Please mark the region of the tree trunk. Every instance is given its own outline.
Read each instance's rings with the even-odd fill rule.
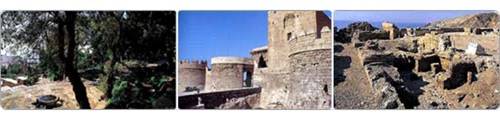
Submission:
[[[106,95],[107,98],[112,98],[112,91],[114,84],[115,79],[114,76],[114,71],[115,73],[114,69],[116,64],[116,59],[113,54],[113,58],[112,56],[111,61],[109,65],[109,70],[107,76],[106,82],[107,86]]]
[[[112,52],[111,60],[108,68],[109,68],[106,81],[107,85],[106,96],[108,98],[112,98],[112,91],[114,87],[114,83],[115,79],[114,77],[115,73],[115,68],[117,61],[118,58],[116,54],[117,54],[117,48],[113,46],[109,46],[111,47],[109,48]],[[121,20],[123,16],[121,15],[124,15],[119,13],[117,14],[113,14],[113,15],[117,22],[118,20],[118,31],[117,29],[118,35],[116,35],[120,37],[116,38],[114,39],[116,40],[121,40],[122,38],[121,34],[123,29],[123,24],[122,20]]]
[[[72,84],[73,90],[75,94],[76,99],[79,104],[81,109],[91,109],[88,99],[86,91],[86,88],[81,80],[80,76],[75,67],[73,61],[74,63],[74,53],[76,48],[75,33],[75,26],[76,12],[71,11],[67,11],[66,14],[66,20],[64,20],[60,19],[60,21],[58,25],[58,30],[59,34],[58,38],[59,56],[62,60],[64,63],[64,69],[65,73],[68,77],[71,84]],[[65,32],[67,32],[68,43],[67,52],[65,56],[64,53]],[[65,31],[64,27],[65,25],[66,29]]]

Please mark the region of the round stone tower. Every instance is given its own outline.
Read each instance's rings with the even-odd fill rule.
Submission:
[[[288,47],[288,52],[287,56],[289,60],[288,62],[289,68],[289,81],[287,85],[291,94],[288,94],[288,99],[292,100],[288,102],[289,107],[299,107],[305,109],[330,109],[332,88],[331,83],[332,55],[332,44],[331,21],[322,11],[307,11],[304,13],[294,13],[290,15],[295,17],[293,21],[296,22],[285,26],[285,30],[292,35],[286,39]]]
[[[252,60],[248,58],[234,57],[215,57],[211,59],[211,72],[210,79],[206,80],[205,89],[208,91],[224,90],[231,89],[235,89],[245,87],[251,87],[251,82],[253,71],[253,67]]]
[[[179,81],[178,92],[185,92],[199,90],[203,90],[204,88],[205,83],[206,79],[205,75],[206,75],[207,62],[205,61],[180,61],[179,64]]]

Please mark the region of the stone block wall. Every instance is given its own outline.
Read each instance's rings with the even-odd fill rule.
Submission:
[[[467,50],[468,43],[472,42],[476,42],[477,43],[488,51],[494,51],[498,49],[498,44],[496,44],[496,40],[497,42],[500,38],[499,35],[492,34],[486,35],[477,35],[471,34],[473,35],[457,34],[450,34],[449,36],[453,46],[456,48],[465,50],[466,48]]]
[[[262,47],[256,48],[250,52],[253,62],[254,66],[254,69],[266,68],[268,67],[268,63],[266,62],[270,61],[268,59],[268,51],[267,53],[268,49],[267,46]]]
[[[259,93],[261,92],[261,88],[255,87],[252,88],[238,89],[237,89],[218,91],[209,92],[205,92],[197,94],[189,94],[179,95],[179,108],[184,109],[194,109],[198,107],[201,107],[207,109],[215,109],[220,107],[226,103],[231,101],[227,101],[225,100],[239,98],[244,98],[248,96],[255,95],[258,97]],[[253,102],[247,105],[250,108],[256,108],[258,104],[258,102]],[[198,106],[201,105],[203,106]]]
[[[289,104],[292,109],[296,108],[299,109],[329,109],[331,104],[331,95],[332,91],[331,86],[331,65],[331,49],[323,49],[317,50],[307,51],[291,55],[290,57],[291,71],[290,76],[289,92],[293,93],[287,98],[291,100]]]
[[[315,33],[305,34],[307,35],[297,36],[299,37],[293,39],[288,42],[290,50],[289,56],[292,54],[294,54],[306,51],[322,49],[331,49],[332,47],[331,43],[332,43],[331,37],[331,33],[329,29],[325,27],[325,28],[324,32],[321,33],[322,37],[320,38],[316,38],[316,34]]]
[[[212,67],[210,73],[210,78],[206,82],[205,86],[205,90],[210,91],[231,89],[240,88],[244,87],[245,76],[248,78],[246,79],[251,81],[251,80],[253,72],[253,65],[250,59],[241,58],[233,57],[215,57],[217,58],[212,58]]]
[[[178,88],[178,92],[182,92],[186,90],[187,87],[195,87],[201,90],[203,90],[205,84],[206,76],[205,78],[206,73],[207,63],[206,61],[180,61],[179,64],[179,78],[178,82],[179,86]]]
[[[289,73],[265,73],[260,75],[263,79],[263,80],[259,85],[262,89],[260,101],[260,107],[264,109],[286,109],[290,108],[287,104],[291,101],[288,97],[290,93],[290,84],[292,84],[289,80]]]
[[[253,82],[262,88],[260,103],[262,108],[267,109],[326,109],[330,108],[331,92],[331,51],[332,45],[331,20],[321,11],[268,11],[268,36],[269,41],[267,53],[268,67],[264,69],[256,69],[254,78],[261,79]]]
[[[327,27],[330,32],[331,30],[331,20],[321,11],[268,11],[268,53],[269,59],[268,57],[269,68],[273,71],[287,71],[289,66],[288,62],[283,62],[288,60],[288,56],[293,48],[292,48],[287,44],[290,40],[298,38],[312,34],[316,38],[323,38],[323,36],[331,37],[331,32],[327,35],[321,31]]]

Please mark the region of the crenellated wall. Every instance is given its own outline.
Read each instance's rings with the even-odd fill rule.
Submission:
[[[222,105],[236,105],[231,102],[237,102],[258,91],[258,95],[251,96],[251,100],[257,100],[256,104],[252,104],[250,108],[277,109],[329,109],[331,105],[331,96],[332,92],[331,79],[331,66],[332,60],[331,55],[332,41],[331,22],[330,18],[321,11],[268,11],[268,45],[253,49],[250,53],[252,58],[230,57],[215,57],[211,59],[211,69],[205,72],[205,81],[204,90],[200,93],[187,93],[193,95],[187,95],[183,94],[178,98],[182,109],[196,107],[200,101],[206,108],[216,108]],[[258,90],[252,89],[259,86]],[[248,91],[249,86],[252,90]]]
[[[185,60],[179,62],[179,81],[178,92],[185,92],[188,87],[192,89],[192,88],[196,88],[202,90],[204,89],[205,81],[206,79],[205,74],[206,76],[207,62],[205,61],[189,61]]]
[[[288,41],[288,46],[289,44],[290,51],[288,55],[289,56],[303,52],[318,50],[332,49],[331,44],[332,44],[331,37],[331,32],[329,28],[328,27],[324,27],[324,28],[321,32],[321,38],[317,38],[316,33],[308,33],[295,37]]]
[[[248,58],[232,57],[215,57],[211,59],[212,63],[211,64],[212,66],[210,72],[210,78],[206,82],[205,86],[205,90],[209,91],[220,90],[231,89],[242,88],[247,86],[245,81],[251,81],[251,77],[253,72],[253,67],[252,60]]]

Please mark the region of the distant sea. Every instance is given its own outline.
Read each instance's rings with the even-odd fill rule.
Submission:
[[[419,23],[415,22],[391,22],[393,23],[399,28],[411,28],[422,27],[426,25],[428,23],[424,22]],[[348,26],[350,24],[354,22],[362,22],[360,21],[349,21],[335,20],[334,23],[337,28],[344,28]],[[370,21],[366,21],[368,22],[373,26],[379,28],[381,28],[382,21],[376,21],[378,22]]]

